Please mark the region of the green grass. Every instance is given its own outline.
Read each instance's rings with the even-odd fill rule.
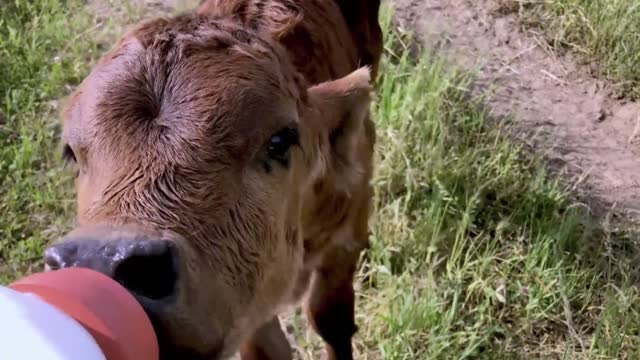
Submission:
[[[640,359],[640,294],[633,284],[638,281],[637,254],[631,238],[605,223],[593,222],[584,207],[573,202],[558,184],[547,177],[541,162],[507,139],[479,106],[464,96],[471,79],[468,75],[443,70],[441,61],[424,53],[417,60],[408,56],[410,38],[391,29],[389,12],[385,12],[386,49],[375,107],[379,138],[375,181],[377,210],[372,223],[372,248],[366,255],[359,275],[357,320],[360,330],[356,339],[356,359],[485,359],[540,358],[575,359]],[[60,234],[73,216],[73,196],[67,175],[60,167],[58,153],[59,113],[48,104],[68,93],[67,85],[79,82],[97,56],[98,33],[77,37],[95,26],[97,20],[83,10],[83,2],[71,0],[37,0],[29,2],[15,1],[0,9],[0,100],[3,123],[0,128],[0,272],[4,282],[37,265],[44,242]],[[317,339],[298,332],[298,341],[315,360],[319,346]],[[300,319],[294,317],[292,325],[298,327]]]
[[[583,55],[585,61],[594,64],[596,72],[622,85],[622,95],[631,98],[639,98],[640,91],[640,2],[636,0],[545,0],[541,1],[523,0],[501,0],[506,4],[521,4],[525,22],[544,29],[544,34],[551,43],[559,48],[569,48]]]
[[[60,131],[56,99],[66,93],[64,85],[78,82],[86,70],[83,55],[94,48],[88,41],[73,41],[74,37],[90,24],[83,16],[72,17],[71,24],[67,25],[70,13],[81,11],[80,2],[45,1],[13,1],[3,6],[0,21],[0,109],[2,116],[0,127],[0,221],[0,261],[4,278],[16,276],[39,260],[44,242],[51,237],[59,234],[65,223],[72,196],[68,192],[68,178],[60,171],[57,153],[57,136]]]

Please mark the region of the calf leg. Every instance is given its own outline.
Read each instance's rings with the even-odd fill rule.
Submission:
[[[355,262],[346,267],[342,265],[330,268],[324,267],[319,269],[315,272],[305,307],[308,319],[312,326],[325,342],[325,360],[352,360],[352,337],[357,330],[354,317],[354,305],[355,297],[352,283],[355,269]]]
[[[326,360],[352,360],[352,337],[358,330],[354,317],[355,297],[353,285],[354,277],[361,252],[369,247],[369,240],[368,222],[374,190],[367,184],[362,184],[366,191],[362,192],[359,199],[354,198],[350,212],[352,216],[345,221],[345,226],[337,230],[330,241],[330,247],[324,252],[322,264],[315,269],[305,305],[305,309],[310,323],[325,342]],[[371,170],[367,169],[367,174],[364,178],[367,182],[370,177]]]
[[[290,345],[283,332],[278,318],[274,317],[273,319],[258,329],[251,338],[243,343],[240,349],[241,360],[292,360],[292,353]]]

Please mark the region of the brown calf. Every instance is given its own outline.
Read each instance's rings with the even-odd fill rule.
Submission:
[[[211,0],[204,2],[195,14],[144,22],[123,36],[110,52],[105,55],[73,95],[64,114],[64,156],[77,167],[78,228],[47,250],[44,258],[49,269],[73,266],[93,267],[122,283],[138,298],[152,318],[159,336],[163,359],[221,359],[240,350],[243,359],[291,359],[291,352],[276,317],[282,310],[303,300],[310,322],[325,341],[327,359],[352,359],[351,338],[355,331],[353,278],[360,252],[368,246],[368,223],[372,197],[370,182],[375,131],[369,116],[371,76],[375,76],[383,42],[377,19],[380,0]]]

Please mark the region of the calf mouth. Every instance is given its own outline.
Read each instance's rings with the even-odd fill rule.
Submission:
[[[145,298],[138,298],[141,304],[151,322],[157,337],[160,354],[159,360],[222,360],[223,342],[221,341],[212,347],[202,350],[185,346],[179,346],[175,344],[175,340],[171,334],[175,333],[174,329],[169,328],[163,318],[167,316],[160,313],[157,308],[157,304],[149,306]]]
[[[190,318],[189,302],[185,298],[184,289],[188,278],[182,263],[184,257],[175,241],[138,232],[123,231],[119,229],[108,229],[101,231],[92,229],[88,231],[79,231],[68,235],[61,241],[47,248],[44,255],[45,271],[52,271],[64,268],[75,267],[87,268],[103,273],[122,285],[135,298],[145,311],[151,322],[157,337],[161,360],[216,360],[220,358],[223,343],[203,350],[197,344],[211,343],[210,334],[201,331],[195,332],[200,338],[189,339],[186,334],[193,334],[195,329],[201,329],[203,319]],[[178,346],[174,344],[186,344],[194,346]]]
[[[157,337],[161,360],[216,360],[226,357],[225,338],[218,332],[222,329],[207,329],[205,325],[207,320],[196,314],[203,314],[202,306],[195,305],[205,293],[198,293],[197,284],[190,284],[194,279],[188,274],[187,263],[190,252],[184,246],[185,240],[177,234],[149,230],[131,224],[130,226],[94,226],[76,229],[67,235],[60,241],[48,247],[44,253],[45,271],[56,270],[71,267],[84,267],[103,273],[119,283],[132,294],[145,311],[151,322]]]

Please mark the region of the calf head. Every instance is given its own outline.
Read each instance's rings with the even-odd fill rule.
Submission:
[[[44,252],[48,269],[76,266],[95,268],[119,281],[137,297],[152,318],[160,339],[163,358],[198,359],[222,359],[235,351],[242,340],[278,312],[289,299],[303,261],[301,211],[313,183],[323,176],[358,177],[357,168],[349,166],[350,154],[368,110],[370,90],[368,69],[361,69],[341,79],[309,88],[295,71],[284,50],[266,36],[246,30],[230,21],[194,16],[148,21],[129,31],[99,63],[72,96],[64,116],[64,156],[76,169],[78,227]]]

